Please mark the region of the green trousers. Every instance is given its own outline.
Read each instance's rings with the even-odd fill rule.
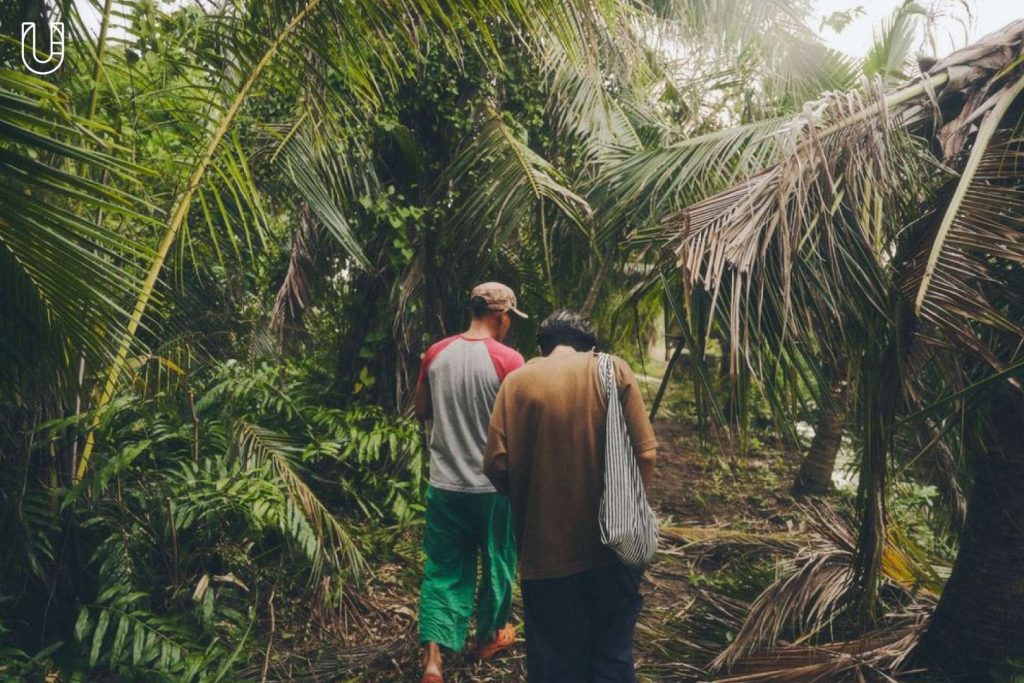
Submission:
[[[510,614],[517,557],[508,499],[495,493],[473,493],[449,491],[430,487],[428,491],[424,540],[426,559],[419,606],[420,643],[434,642],[455,652],[463,649],[473,608],[476,589],[478,556],[481,562],[479,593],[476,612],[476,638],[483,642],[507,623]]]

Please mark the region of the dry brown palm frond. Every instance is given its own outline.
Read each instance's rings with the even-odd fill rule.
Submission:
[[[735,274],[731,303],[736,308],[753,293],[763,300],[764,274],[777,276],[782,302],[790,301],[796,264],[810,248],[818,253],[826,285],[835,290],[842,287],[835,261],[853,256],[836,250],[844,249],[838,229],[854,230],[846,239],[869,242],[875,240],[875,207],[890,203],[903,192],[909,167],[924,165],[927,153],[900,128],[900,111],[887,110],[885,119],[870,119],[858,115],[887,100],[854,94],[836,96],[807,110],[806,134],[789,158],[722,193],[663,219],[667,229],[681,234],[675,247],[680,267],[694,283],[716,292],[729,273]],[[738,323],[740,310],[732,310],[731,318]]]
[[[747,532],[719,527],[697,526],[667,526],[661,526],[661,543],[659,555],[687,557],[699,564],[709,560],[716,563],[720,572],[730,562],[792,555],[810,541],[806,536],[794,533],[772,532]]]
[[[640,668],[647,673],[684,673],[697,674],[698,680],[707,680],[708,673],[694,664],[710,661],[721,648],[722,639],[738,630],[750,606],[747,602],[701,588],[695,596],[677,609],[665,610],[661,619],[643,618],[638,622],[636,632],[636,644],[643,660],[654,654],[661,663],[674,662],[680,664],[668,664],[669,672],[664,668],[653,668],[650,663],[643,663]]]
[[[811,640],[837,622],[852,604],[856,545],[854,529],[827,506],[819,505],[807,508],[809,523],[809,541],[795,556],[782,564],[779,578],[756,598],[734,640],[708,666],[713,671],[735,671],[738,663],[764,652],[776,652],[786,632],[800,633],[801,640]],[[941,582],[930,562],[897,527],[891,527],[882,551],[882,581],[893,591],[904,596],[902,602],[931,608],[941,588]],[[827,647],[843,649],[848,645],[834,644]]]
[[[719,550],[733,548],[756,548],[766,554],[775,554],[794,551],[808,542],[807,537],[799,534],[776,532],[744,532],[721,527],[697,526],[681,526],[663,525],[660,530],[662,539],[671,543],[680,543],[690,548]]]
[[[909,246],[896,283],[903,295],[916,302],[919,319],[959,346],[968,349],[997,369],[1001,368],[999,361],[978,335],[972,323],[980,323],[987,328],[1018,337],[1024,336],[1020,323],[1007,317],[991,299],[991,291],[1006,292],[999,288],[1002,267],[1024,265],[1024,192],[1019,185],[1019,179],[1024,173],[1024,139],[1019,131],[999,130],[983,143],[976,140],[972,153],[975,163],[967,165],[963,175],[949,183],[943,193],[942,207],[919,230],[920,234]],[[1024,89],[1023,74],[1019,82]]]
[[[733,642],[712,661],[710,668],[714,670],[731,670],[739,659],[763,649],[774,649],[787,626],[791,625],[798,632],[813,635],[822,631],[844,612],[849,604],[849,587],[853,577],[851,554],[840,550],[819,548],[809,549],[803,551],[783,569],[784,577],[770,585],[752,604],[749,614]]]
[[[302,203],[297,212],[297,223],[292,234],[288,270],[276,296],[271,315],[270,328],[282,338],[286,335],[287,330],[299,323],[302,313],[312,302],[312,281],[315,276],[316,255],[318,251],[319,233],[319,225],[308,205]]]
[[[920,615],[908,615],[901,618],[894,624],[851,641],[816,646],[801,644],[786,645],[777,649],[747,656],[736,662],[730,675],[715,679],[718,683],[801,682],[807,683],[824,682],[833,683],[875,681],[896,682],[896,673],[902,673],[908,656],[914,649],[923,630],[925,621]]]
[[[1011,86],[1001,86],[1005,70],[1020,66],[1013,61],[1024,39],[1024,21],[1018,21],[935,64],[929,72],[908,85],[890,92],[835,94],[809,105],[790,124],[801,133],[791,155],[719,194],[663,218],[664,233],[672,237],[680,267],[687,278],[716,292],[728,272],[734,272],[732,306],[738,307],[748,294],[768,285],[781,285],[784,307],[791,301],[790,287],[800,258],[810,247],[822,261],[818,265],[826,279],[819,283],[832,298],[842,293],[841,272],[832,261],[857,257],[835,239],[834,232],[850,229],[863,232],[863,241],[884,267],[892,256],[878,250],[885,232],[892,229],[894,204],[914,203],[917,185],[934,172],[924,172],[931,154],[918,134],[930,130],[935,120],[953,119],[935,134],[950,161],[963,146],[965,132],[1014,93]],[[925,293],[930,285],[923,272],[916,289]],[[934,249],[927,259],[933,272],[937,258]],[[729,316],[737,323],[742,311],[735,307]],[[760,306],[746,315],[760,315]],[[775,268],[769,268],[769,260],[776,260]]]

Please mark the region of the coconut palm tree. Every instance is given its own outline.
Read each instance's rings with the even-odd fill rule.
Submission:
[[[86,377],[103,368],[94,408],[107,406],[131,363],[132,351],[147,320],[155,324],[151,305],[160,289],[166,265],[189,226],[191,214],[200,206],[208,223],[245,231],[237,239],[248,244],[266,239],[260,198],[246,160],[265,140],[246,147],[235,136],[254,92],[264,87],[295,95],[298,106],[291,126],[278,134],[281,146],[303,134],[315,142],[310,149],[316,156],[344,145],[346,127],[377,112],[383,100],[433,50],[456,56],[474,52],[499,64],[492,29],[501,24],[515,25],[518,38],[537,50],[559,48],[573,64],[584,36],[597,26],[614,27],[617,4],[567,3],[542,0],[520,3],[495,1],[439,4],[430,0],[397,0],[393,2],[339,2],[312,0],[292,2],[255,2],[208,8],[200,5],[186,8],[193,15],[182,39],[196,56],[177,66],[181,75],[204,86],[189,89],[187,97],[176,97],[183,86],[168,91],[156,80],[140,96],[163,101],[173,116],[161,123],[182,139],[185,158],[177,160],[152,208],[163,226],[141,266],[141,285],[133,303],[118,300],[130,313],[121,332],[108,323],[102,327],[106,340],[117,339],[112,360],[90,363]],[[125,111],[126,102],[104,96],[103,85],[109,78],[137,78],[140,72],[132,67],[139,55],[155,38],[140,29],[170,19],[151,6],[128,6],[116,12],[109,2],[104,5],[99,35],[94,39],[74,14],[74,3],[68,5],[67,23],[76,28],[67,59],[68,74],[90,93],[79,105],[90,121],[98,109],[110,108],[115,115]],[[323,178],[300,173],[290,174],[296,188],[358,269],[369,265],[342,212],[337,209],[334,189],[325,187]],[[107,31],[117,15],[139,13],[124,38]],[[76,469],[77,478],[87,472],[94,444],[90,432]]]
[[[875,31],[873,42],[863,59],[847,58],[813,43],[791,45],[798,55],[786,54],[764,64],[769,74],[755,78],[774,84],[778,73],[794,75],[781,79],[783,85],[768,88],[759,113],[742,126],[692,138],[625,161],[609,172],[609,177],[624,178],[623,198],[632,209],[638,201],[654,207],[651,223],[672,209],[694,202],[725,187],[745,174],[761,170],[787,151],[785,135],[798,131],[789,114],[828,91],[857,91],[905,79],[915,68],[912,52],[929,13],[914,2],[904,2]],[[795,375],[814,374],[820,382],[792,381],[790,372],[762,383],[762,388],[782,426],[796,442],[797,438],[790,424],[793,420],[814,419],[814,436],[793,486],[798,494],[820,494],[831,490],[836,457],[845,431],[848,410],[847,361],[842,357],[808,358],[798,361],[807,367]],[[735,404],[737,394],[750,395],[741,386],[748,382],[741,365],[723,360],[723,367],[732,369],[728,381],[733,387],[722,415],[730,422],[749,411],[749,407]],[[723,348],[730,346],[728,317],[717,324],[718,313],[690,323],[713,329],[696,337],[721,337]],[[634,243],[660,242],[665,235],[663,227],[642,224],[633,237]],[[810,388],[816,407],[809,410],[802,402]],[[702,307],[696,304],[681,307],[685,316]],[[785,407],[795,403],[801,406],[797,415]],[[775,345],[766,341],[766,360]],[[729,293],[729,287],[722,287],[719,298]],[[833,323],[824,317],[819,323],[826,326]],[[760,379],[767,380],[770,373],[760,372]]]
[[[425,144],[420,126],[405,121],[392,128],[393,143],[408,159],[403,186],[429,189],[427,202],[439,199],[443,216],[419,238],[417,256],[400,277],[401,286],[385,305],[394,309],[400,348],[398,387],[407,386],[419,353],[424,317],[434,335],[464,312],[443,310],[442,301],[458,301],[472,280],[502,266],[542,305],[568,302],[603,315],[611,298],[598,296],[613,278],[618,287],[636,277],[623,267],[631,255],[620,247],[620,237],[653,212],[653,205],[637,209],[636,186],[655,179],[629,177],[622,170],[639,159],[653,166],[663,160],[657,152],[684,140],[693,130],[706,125],[710,109],[739,91],[740,73],[769,80],[782,70],[793,86],[815,94],[835,84],[812,70],[809,76],[791,63],[794,55],[809,49],[835,59],[806,28],[806,4],[737,0],[710,8],[704,3],[630,4],[619,17],[611,4],[604,5],[605,16],[570,49],[561,40],[545,40],[540,53],[524,52],[517,42],[505,52],[508,68],[525,68],[548,102],[544,125],[523,126],[506,107],[501,90],[471,86],[458,92],[471,112],[469,133],[446,143],[452,157],[440,159],[440,168],[416,171]],[[313,176],[337,178],[302,136],[293,136],[288,146],[305,148],[294,167],[317,168]],[[697,86],[713,69],[718,75],[736,73],[715,93]],[[771,94],[749,100],[747,105],[759,110],[785,89],[776,82]],[[289,291],[311,278],[294,268],[284,287]],[[673,192],[695,192],[693,178],[682,178]],[[389,179],[392,170],[377,165],[374,177]],[[351,183],[328,181],[334,191]],[[684,158],[687,152],[672,148],[668,153]],[[687,100],[691,93],[709,101]],[[369,157],[381,158],[378,150],[369,150]],[[501,70],[489,74],[500,83]]]
[[[777,162],[745,177],[730,189],[667,217],[664,224],[683,274],[693,284],[722,295],[736,350],[756,369],[764,335],[784,347],[844,358],[850,363],[852,419],[862,467],[857,501],[860,515],[854,582],[868,607],[877,583],[886,524],[885,495],[891,464],[908,456],[902,449],[908,436],[941,424],[940,439],[959,439],[975,474],[957,561],[928,626],[917,646],[920,655],[947,670],[976,673],[1005,658],[1024,656],[1020,609],[1024,591],[1018,579],[1024,544],[1024,512],[1011,492],[1024,467],[1018,426],[1024,401],[1017,376],[1021,373],[1024,305],[1020,297],[1024,258],[1023,71],[1020,56],[1024,39],[1024,21],[1019,21],[932,65],[926,72],[900,88],[835,94],[811,104],[766,139],[777,145]]]

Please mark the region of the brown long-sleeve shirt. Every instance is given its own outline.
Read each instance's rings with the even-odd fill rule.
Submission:
[[[556,352],[547,357],[534,359],[505,378],[493,408],[484,458],[484,471],[497,490],[509,496],[519,551],[521,577],[525,580],[566,576],[609,564],[617,559],[600,541],[598,515],[603,486],[607,399],[597,371],[597,355],[590,352]],[[624,361],[613,357],[616,381],[630,438],[645,486],[649,488],[656,458],[656,441],[635,376]]]

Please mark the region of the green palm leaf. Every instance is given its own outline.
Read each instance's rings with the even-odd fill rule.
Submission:
[[[131,185],[144,170],[118,157],[119,150],[99,141],[97,133],[106,132],[72,114],[57,88],[39,79],[0,69],[0,172],[6,180],[0,190],[0,285],[3,314],[0,319],[0,380],[7,390],[29,387],[17,378],[39,382],[32,392],[73,384],[69,368],[75,348],[95,364],[106,363],[115,347],[107,331],[128,318],[126,303],[139,292],[140,283],[127,264],[150,253],[136,242],[85,217],[97,211],[146,222],[136,210],[140,202],[125,192],[94,181],[85,174],[71,172],[70,166],[104,172]]]
[[[581,225],[591,217],[591,210],[586,200],[567,186],[567,180],[548,162],[521,140],[497,114],[492,113],[479,131],[455,159],[441,183],[470,184],[476,187],[456,208],[452,229],[468,244],[479,251],[513,234],[518,227],[537,216],[545,200],[551,202],[572,224]]]

